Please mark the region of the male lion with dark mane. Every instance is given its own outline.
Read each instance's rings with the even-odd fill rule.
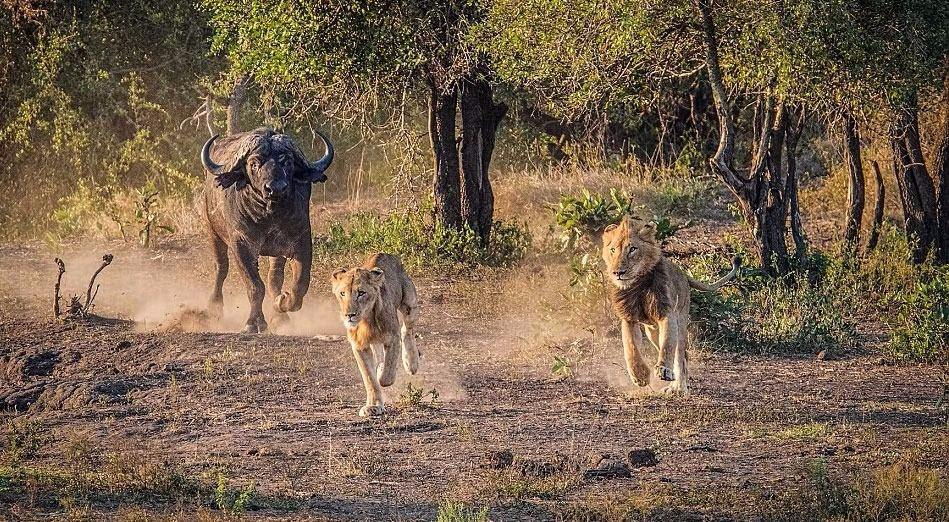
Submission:
[[[690,299],[690,287],[705,291],[715,291],[735,277],[740,266],[740,258],[734,257],[731,271],[721,279],[709,285],[692,279],[663,256],[652,225],[625,216],[620,223],[608,226],[603,232],[602,239],[606,274],[611,283],[610,295],[614,311],[623,323],[621,331],[627,369],[632,380],[639,386],[648,386],[650,379],[650,370],[643,357],[644,333],[658,350],[656,369],[659,379],[672,382],[666,391],[688,395],[688,373],[686,355]]]
[[[390,254],[378,253],[366,259],[361,267],[348,269],[340,268],[332,274],[331,281],[333,291],[339,303],[341,316],[367,393],[366,403],[358,412],[360,416],[373,416],[385,413],[381,387],[390,386],[394,381],[400,352],[405,370],[414,375],[418,371],[419,354],[414,337],[414,326],[418,316],[418,298],[415,285],[407,274],[399,257]],[[382,346],[383,359],[378,367],[372,345]]]

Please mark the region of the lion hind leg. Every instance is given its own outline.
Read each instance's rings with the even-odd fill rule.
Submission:
[[[408,280],[403,290],[403,302],[399,309],[401,321],[401,328],[402,362],[405,369],[408,373],[413,375],[417,373],[419,364],[420,353],[416,343],[414,329],[418,316],[418,299],[414,284]]]
[[[676,380],[669,386],[673,391],[684,396],[689,394],[688,379],[689,381],[688,366],[688,356],[687,352],[688,346],[687,318],[681,317],[678,323],[678,342],[676,347],[674,361],[675,374]]]
[[[658,323],[659,350],[656,367],[657,375],[661,380],[668,381],[672,381],[676,379],[673,369],[675,358],[680,345],[679,334],[679,328],[677,318],[671,315],[662,319]]]

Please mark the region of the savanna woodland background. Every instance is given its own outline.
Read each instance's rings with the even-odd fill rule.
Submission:
[[[0,518],[228,519],[241,517],[418,520],[949,519],[947,372],[949,358],[949,4],[936,0],[728,0],[240,1],[92,1],[0,0],[0,406],[4,408],[0,460]],[[337,159],[313,194],[314,274],[306,305],[286,330],[262,336],[237,336],[245,294],[235,273],[228,280],[225,324],[202,323],[211,265],[193,203],[204,175],[197,154],[207,137],[270,126],[294,136],[311,158],[323,153],[313,129],[325,130],[337,147]],[[654,222],[668,256],[698,279],[715,279],[738,253],[746,259],[740,280],[717,294],[693,293],[692,397],[669,397],[633,386],[624,372],[618,331],[605,300],[596,242],[598,231],[627,212]],[[361,386],[325,281],[332,270],[378,250],[400,254],[420,288],[422,372],[386,390],[394,411],[382,419],[358,419]],[[65,321],[51,318],[56,256],[66,262],[63,295],[80,294],[106,251],[116,258],[100,275],[94,305]]]

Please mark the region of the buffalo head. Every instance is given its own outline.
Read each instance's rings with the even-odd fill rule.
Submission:
[[[211,159],[211,149],[219,135],[212,136],[204,145],[201,154],[202,165],[215,179],[217,185],[223,189],[235,185],[239,190],[248,184],[271,201],[279,201],[289,193],[293,183],[326,182],[325,171],[334,159],[334,147],[322,133],[316,131],[324,144],[326,151],[322,158],[314,162],[308,162],[302,152],[289,136],[266,129],[259,129],[254,131],[225,138],[215,147],[215,155],[225,162],[219,165]]]

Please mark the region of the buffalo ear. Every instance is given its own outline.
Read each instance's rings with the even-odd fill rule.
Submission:
[[[247,183],[247,177],[244,172],[244,168],[239,168],[227,172],[215,178],[215,184],[222,189],[226,189],[235,184],[237,189],[242,189]]]

